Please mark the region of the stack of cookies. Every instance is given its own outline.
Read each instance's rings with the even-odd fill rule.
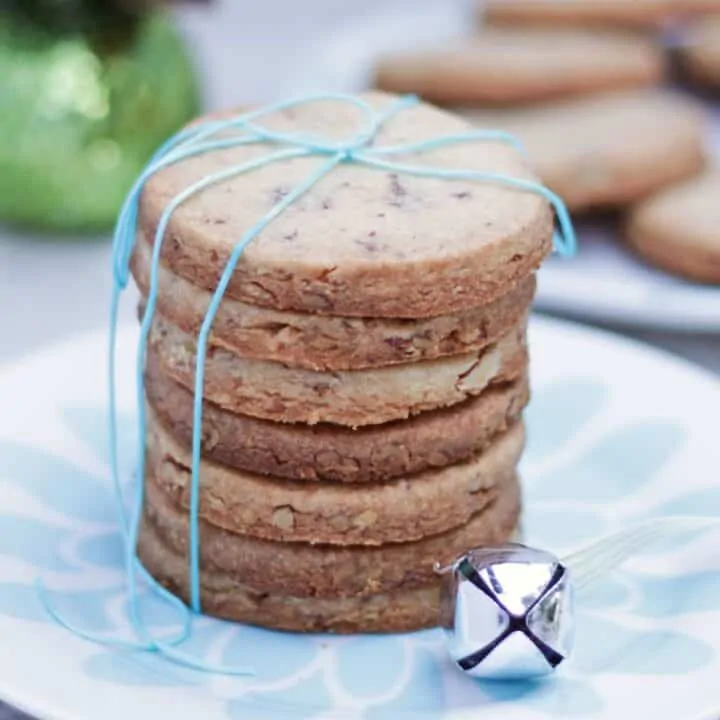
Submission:
[[[545,200],[533,193],[495,184],[413,177],[347,163],[340,165],[269,225],[245,250],[215,320],[206,357],[200,479],[200,578],[203,611],[229,619],[295,631],[400,631],[435,625],[440,591],[433,564],[448,562],[471,547],[508,541],[515,532],[521,511],[517,467],[524,445],[522,413],[529,397],[526,322],[535,287],[534,272],[552,247],[553,216]],[[307,157],[274,163],[214,185],[181,205],[173,215],[164,238],[158,272],[158,304],[148,345],[145,384],[147,403],[146,496],[138,555],[151,573],[184,598],[189,597],[189,497],[197,332],[230,251],[246,231],[326,159]],[[143,296],[148,292],[152,246],[159,218],[173,197],[202,177],[272,151],[268,146],[247,146],[196,156],[157,173],[144,188],[132,271]],[[533,178],[523,158],[507,143],[487,142],[448,146],[411,158],[416,163]],[[347,105],[328,100],[269,115],[262,122],[271,129],[339,140],[354,135],[361,117]],[[393,115],[374,139],[377,146],[413,143],[469,129],[466,120],[424,104]],[[363,97],[379,110],[394,98],[377,92]]]
[[[629,222],[620,224],[629,246],[650,263],[693,280],[720,282],[718,270],[698,269],[709,258],[714,266],[720,261],[720,243],[702,240],[703,253],[694,253],[695,244],[682,241],[680,232],[656,249],[654,235],[645,234],[645,223],[633,219],[659,193],[671,205],[676,194],[666,192],[677,185],[682,194],[687,188],[715,186],[717,171],[703,176],[707,166],[707,113],[702,103],[687,94],[663,86],[674,58],[662,30],[670,27],[680,66],[692,83],[720,87],[720,20],[704,16],[693,19],[693,14],[720,10],[719,0],[479,0],[478,25],[467,38],[437,46],[389,54],[377,60],[376,85],[390,91],[412,92],[456,109],[478,126],[507,129],[524,141],[533,166],[544,183],[562,197],[576,216],[598,211],[628,211]],[[715,214],[704,214],[710,226]],[[685,228],[695,223],[688,214]],[[685,213],[680,202],[677,213]]]

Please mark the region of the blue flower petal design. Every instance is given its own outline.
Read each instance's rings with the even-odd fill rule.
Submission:
[[[476,680],[468,679],[469,682],[475,682],[485,701],[490,700],[496,703],[514,702],[520,700],[525,703],[544,691],[552,680],[546,679],[506,680]]]
[[[199,618],[195,617],[192,621],[192,631],[187,640],[183,642],[182,647],[183,652],[198,658],[207,658],[213,644],[233,633],[237,626],[232,623],[205,617]]]
[[[93,534],[76,545],[76,556],[78,560],[99,567],[109,569],[119,569],[123,567],[124,559],[124,546],[122,534],[117,529]]]
[[[406,652],[402,642],[398,637],[389,636],[381,639],[370,636],[357,636],[340,644],[336,650],[338,676],[344,687],[355,696],[360,697],[377,695],[389,691],[396,682],[398,672],[406,660]]]
[[[564,677],[560,674],[550,679],[531,681],[488,681],[480,683],[486,696],[496,702],[501,703],[521,701],[524,706],[546,713],[550,717],[586,717],[598,713],[604,706],[603,700],[588,684],[578,680]]]
[[[527,531],[528,541],[537,547],[552,548],[553,552],[559,552],[567,548],[575,547],[600,536],[606,531],[606,525],[601,515],[591,508],[574,508],[570,511],[566,509],[551,509],[540,501],[534,502],[530,501],[525,504],[523,519],[523,524]],[[532,495],[528,492],[526,496]]]
[[[574,668],[591,673],[657,674],[662,675],[683,674],[701,668],[713,659],[714,651],[709,645],[695,638],[676,632],[657,630],[635,630],[582,612],[578,619],[575,654],[572,661]]]
[[[363,715],[363,720],[399,720],[403,718],[437,718],[443,716],[447,701],[441,669],[444,663],[444,655],[439,655],[428,648],[416,647],[413,659],[414,664],[410,680],[401,688],[396,696],[389,702],[369,707]],[[397,679],[397,672],[393,675]]]
[[[663,516],[711,516],[720,517],[720,487],[713,487],[680,495],[659,507],[649,509],[645,516],[648,519]],[[674,532],[667,537],[657,541],[642,549],[642,554],[653,555],[675,551],[679,548],[694,541],[706,532],[702,530],[693,530],[684,532]]]
[[[0,555],[13,557],[39,569],[44,570],[66,571],[72,568],[59,554],[59,547],[69,536],[67,531],[49,525],[45,522],[20,516],[2,515],[0,519]]]
[[[36,588],[31,585],[20,583],[5,583],[0,583],[0,615],[38,622],[43,622],[49,619],[45,610],[40,602]]]
[[[156,634],[161,637],[168,628],[180,627],[178,623],[180,616],[178,610],[170,606],[169,603],[161,598],[156,594],[146,591],[140,591],[137,598],[140,617],[143,623],[151,633]],[[130,614],[130,601],[127,597],[123,610],[127,618]]]
[[[300,720],[346,713],[365,720],[397,720],[404,717],[437,718],[451,710],[463,711],[485,706],[491,714],[510,703],[551,716],[591,716],[603,707],[592,686],[593,675],[605,673],[670,675],[686,673],[703,667],[713,656],[713,649],[702,640],[677,631],[637,630],[591,613],[629,604],[628,580],[636,584],[638,602],[626,611],[649,620],[671,618],[681,613],[715,610],[720,604],[720,582],[711,572],[676,578],[661,578],[635,575],[611,577],[581,595],[577,650],[570,672],[587,674],[583,679],[561,673],[548,683],[477,683],[449,667],[437,630],[406,636],[335,638],[281,633],[196,617],[193,632],[181,650],[197,658],[253,667],[257,675],[237,687],[251,688],[249,693],[225,704],[228,718],[289,718]],[[684,429],[670,422],[651,420],[615,429],[580,458],[558,472],[532,478],[527,488],[526,523],[532,543],[558,550],[584,542],[606,531],[603,511],[648,485],[685,441]],[[20,444],[0,440],[0,480],[13,482],[80,527],[84,521],[116,524],[114,501],[108,481],[79,469],[62,459]],[[74,529],[55,528],[36,520],[0,515],[0,553],[16,557],[41,570],[78,573],[123,568],[122,539],[118,531],[82,527],[83,541],[73,544],[75,555],[58,558],[54,552],[62,543],[72,544]],[[579,377],[539,389],[528,413],[531,460],[547,459],[600,413],[609,401],[609,388],[600,381]],[[158,655],[99,649],[83,665],[89,676],[104,682],[129,686],[203,685],[209,676],[176,665]],[[105,609],[124,589],[112,587],[88,592],[50,592],[50,600],[65,619],[88,630],[102,632],[116,630]],[[63,411],[67,424],[98,459],[107,459],[106,410],[73,408]],[[32,584],[0,583],[0,614],[31,621],[49,621]],[[647,515],[720,513],[720,487],[679,496],[659,508],[647,508]],[[366,706],[359,711],[335,707],[322,669],[302,673],[326,648],[337,657],[336,676],[346,690]],[[177,616],[160,601],[145,598],[142,613],[152,630],[162,636],[175,626]],[[130,478],[136,446],[136,426],[129,414],[120,420],[120,457],[124,475]],[[265,685],[298,674],[302,678],[292,687],[272,691]],[[578,509],[569,512],[553,500],[576,500]],[[374,703],[372,698],[385,692],[393,695],[387,702]],[[406,658],[412,664],[409,677],[403,679],[401,671]],[[636,448],[651,444],[655,453],[638,452]],[[222,659],[212,652],[217,644],[224,649]],[[405,658],[405,642],[410,643],[411,655]]]
[[[89,657],[83,663],[83,671],[93,679],[114,685],[165,687],[195,685],[201,685],[206,679],[202,674],[170,662],[153,653],[137,651],[105,650]]]
[[[161,654],[107,648],[90,657],[83,666],[84,671],[93,678],[110,684],[123,685],[171,686],[182,685],[204,685],[210,676],[203,672],[181,666],[165,658]],[[225,635],[233,631],[229,623],[204,618],[200,619],[196,618],[193,623],[192,632],[181,648],[182,653],[199,660],[207,659],[212,645]],[[171,619],[177,619],[172,610],[166,612],[164,618],[165,622],[152,624],[152,619],[146,610],[143,616],[151,633],[159,639],[166,635],[165,631],[172,624]]]
[[[720,572],[712,571],[669,577],[655,577],[634,575],[633,579],[641,594],[633,612],[645,618],[665,618],[693,612],[716,612],[720,606]]]
[[[296,672],[310,663],[315,657],[318,651],[318,641],[310,635],[277,632],[249,626],[237,626],[237,631],[229,642],[224,654],[222,662],[229,665],[250,667],[254,669],[256,676],[264,681],[281,678]]]
[[[118,594],[118,588],[74,592],[48,590],[48,596],[53,608],[67,621],[91,632],[111,631],[115,627],[106,616],[104,608],[106,603]],[[20,619],[38,622],[52,622],[40,600],[37,589],[33,584],[15,583],[0,583],[0,614]]]
[[[93,453],[96,459],[102,462],[108,462],[109,454],[109,417],[107,409],[93,408],[63,408],[62,413],[66,424],[69,428]],[[137,449],[137,426],[133,414],[118,412],[117,423],[118,455],[121,471],[132,470]]]
[[[611,503],[632,495],[653,479],[681,447],[685,440],[685,431],[681,426],[669,421],[649,420],[643,423],[617,428],[589,450],[577,461],[558,471],[533,478],[528,491],[528,497],[535,501],[556,497],[591,503]],[[653,452],[637,451],[644,447],[653,447]]]
[[[290,688],[247,695],[241,699],[229,702],[226,708],[228,717],[234,720],[277,720],[284,718],[295,720],[307,720],[321,716],[327,717],[326,713],[334,704],[327,689],[324,677],[317,671],[312,677],[301,680]]]
[[[630,593],[627,584],[613,577],[605,577],[601,581],[590,586],[581,592],[578,592],[577,602],[585,610],[607,609],[623,604],[628,600]]]
[[[38,449],[4,440],[0,440],[0,478],[9,480],[48,506],[70,519],[85,521],[104,522],[116,521],[116,513],[111,495],[101,481],[61,458]]]
[[[573,437],[605,406],[609,393],[608,388],[593,378],[571,378],[545,386],[536,391],[526,413],[529,430],[526,456],[530,459],[546,457],[565,445]],[[546,421],[550,417],[554,418],[552,422]]]
[[[656,517],[660,515],[687,515],[710,516],[720,517],[720,486],[709,488],[681,495],[652,511],[652,517]]]

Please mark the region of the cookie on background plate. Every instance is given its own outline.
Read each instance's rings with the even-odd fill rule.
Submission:
[[[495,342],[527,313],[535,292],[535,276],[531,275],[491,303],[459,313],[417,320],[384,318],[347,317],[275,310],[224,298],[212,325],[211,345],[223,348],[241,357],[280,362],[288,366],[318,371],[359,369],[434,359],[478,350]],[[157,306],[158,313],[189,334],[197,336],[211,298],[210,291],[193,284],[159,264]],[[133,275],[143,297],[148,296],[151,261],[149,244],[141,242],[136,245],[131,264]]]
[[[679,51],[683,70],[696,84],[720,89],[720,14],[716,17],[707,17],[695,20],[693,24],[685,30],[682,46]]]
[[[507,24],[590,25],[611,25],[641,27],[654,26],[663,23],[673,13],[675,0],[481,0],[479,6],[481,20],[492,23]]]
[[[720,13],[720,0],[674,0],[675,7],[676,11],[682,14],[703,14]]]
[[[652,40],[619,31],[539,28],[491,28],[482,29],[476,36],[450,45],[424,48],[387,55],[380,59],[376,71],[376,83],[380,88],[401,93],[416,93],[433,102],[460,105],[519,103],[590,92],[658,84],[664,76],[664,58],[661,50]]]
[[[418,413],[453,405],[479,395],[492,384],[514,381],[527,371],[526,317],[492,345],[478,351],[431,360],[355,371],[318,372],[288,367],[281,363],[245,359],[221,349],[211,349],[205,357],[204,398],[226,410],[280,423],[331,423],[353,428],[406,419]],[[156,314],[148,341],[148,355],[169,376],[189,390],[194,390],[197,352],[196,339]]]
[[[583,210],[623,206],[671,184],[700,172],[705,164],[705,114],[702,105],[684,96],[662,88],[606,94],[512,110],[467,111],[466,116],[479,126],[500,128],[516,134],[526,145],[533,167],[545,183],[562,197],[571,210]]]
[[[705,283],[720,284],[720,170],[713,168],[706,173],[664,191],[648,199],[634,208],[629,217],[626,230],[627,242],[647,262],[678,276]]]

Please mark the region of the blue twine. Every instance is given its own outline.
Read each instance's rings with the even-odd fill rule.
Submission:
[[[82,638],[120,648],[156,652],[174,662],[199,671],[237,675],[253,674],[249,668],[212,665],[179,651],[174,647],[186,640],[191,631],[191,614],[201,612],[198,521],[205,357],[211,328],[229,283],[245,248],[272,222],[340,164],[347,163],[419,177],[487,182],[541,195],[553,207],[558,225],[554,242],[556,251],[565,256],[575,253],[575,232],[564,204],[556,194],[538,183],[494,173],[395,162],[392,156],[418,154],[461,143],[498,141],[522,148],[515,137],[505,132],[492,130],[474,130],[452,134],[425,141],[384,147],[369,147],[382,125],[396,114],[419,103],[415,96],[402,97],[380,113],[362,98],[343,94],[321,94],[277,103],[221,121],[202,121],[174,135],[157,151],[130,190],[120,212],[113,237],[113,288],[111,300],[108,366],[110,463],[119,523],[123,537],[129,601],[129,619],[137,640],[114,639],[84,630],[64,620],[54,608],[45,587],[38,581],[39,598],[54,621]],[[175,209],[197,193],[220,182],[280,161],[309,156],[325,156],[328,160],[291,191],[242,236],[234,248],[217,285],[198,334],[193,407],[193,425],[189,523],[190,607],[158,583],[140,563],[136,552],[144,495],[146,423],[143,379],[147,343],[157,303],[160,255],[167,227]],[[267,155],[208,175],[176,195],[164,210],[155,232],[146,304],[140,327],[140,339],[136,364],[136,400],[138,412],[138,460],[131,512],[128,518],[118,468],[115,368],[116,342],[120,298],[129,281],[131,257],[137,230],[140,196],[147,181],[158,171],[194,156],[242,145],[271,144],[281,148]],[[273,131],[256,122],[268,114],[312,103],[328,101],[348,104],[362,112],[361,130],[342,143],[302,134]],[[151,591],[178,612],[180,631],[165,640],[153,636],[141,618],[137,574]],[[215,138],[218,134],[232,131],[239,134]]]

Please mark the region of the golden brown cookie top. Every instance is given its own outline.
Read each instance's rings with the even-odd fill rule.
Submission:
[[[416,177],[401,173],[344,162],[323,178],[273,222],[245,249],[227,293],[243,301],[275,308],[354,316],[417,317],[436,315],[483,304],[506,292],[535,268],[551,248],[552,215],[548,202],[536,194],[493,182]],[[327,162],[328,156],[314,156],[276,162],[216,184],[186,201],[173,213],[163,245],[163,259],[171,269],[202,286],[213,288],[235,244],[279,201]],[[164,210],[175,196],[202,178],[278,150],[277,146],[262,144],[221,150],[189,158],[157,173],[148,182],[141,197],[140,231],[152,235]],[[424,152],[393,156],[393,160],[413,165],[481,171],[531,181],[535,179],[521,153],[503,141],[468,142]],[[261,124],[276,131],[310,134],[336,142],[356,134],[363,126],[359,110],[336,100],[308,104],[266,117]],[[423,103],[398,112],[382,126],[369,148],[423,141],[471,129],[466,120]],[[396,98],[387,94],[373,93],[363,96],[377,111],[388,107]]]

